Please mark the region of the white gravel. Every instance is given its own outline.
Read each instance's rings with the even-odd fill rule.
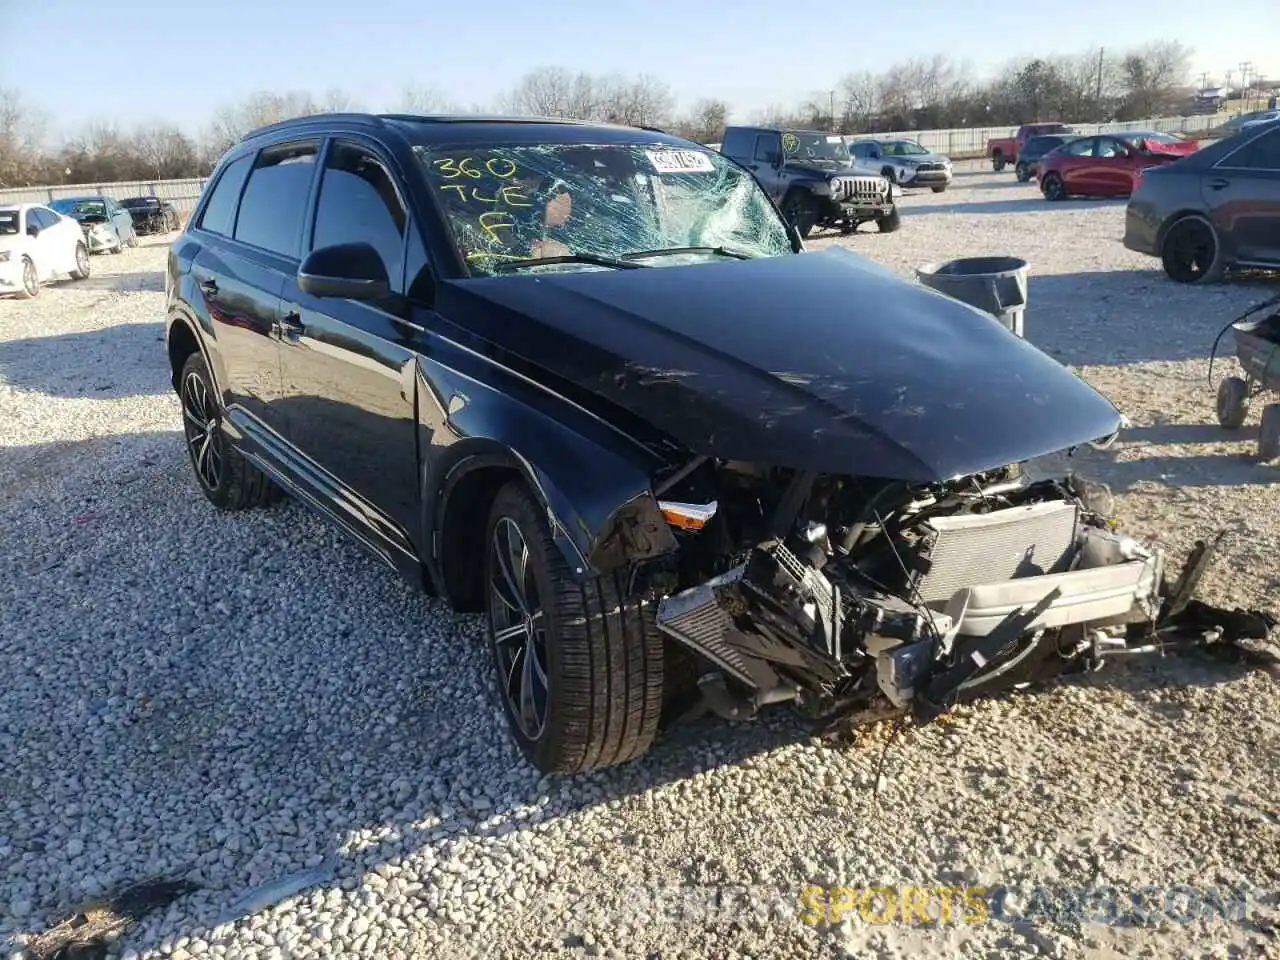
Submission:
[[[160,872],[190,876],[202,888],[150,917],[113,949],[113,956],[325,957],[604,956],[1164,957],[1272,955],[1280,872],[1280,711],[1272,678],[1187,658],[1150,662],[962,712],[954,721],[903,734],[889,748],[877,807],[871,796],[886,730],[846,747],[817,744],[785,709],[750,727],[708,721],[664,738],[642,762],[574,780],[543,781],[520,761],[491,702],[478,622],[449,617],[293,503],[234,517],[214,514],[190,480],[161,344],[163,241],[95,260],[92,280],[47,288],[36,302],[0,301],[0,940],[12,950],[89,896]],[[1206,582],[1213,598],[1249,606],[1280,595],[1280,469],[1252,461],[1253,430],[1231,438],[1215,427],[1205,357],[1216,330],[1268,288],[1238,283],[1206,290],[1180,289],[1120,244],[1122,204],[1084,201],[1051,206],[1011,177],[962,173],[949,193],[909,195],[900,233],[878,237],[872,228],[844,242],[907,274],[922,261],[986,252],[1024,256],[1034,268],[1026,333],[1113,397],[1136,425],[1122,444],[1087,457],[1093,476],[1113,482],[1129,525],[1182,551],[1217,524],[1232,529],[1227,555]],[[1059,921],[873,925],[858,915],[816,927],[797,920],[799,888],[812,883],[958,885],[1246,885],[1257,890],[1251,922],[1211,920],[1146,928]],[[326,864],[336,850],[336,878],[229,924],[214,925],[253,886]],[[649,909],[653,892],[705,893],[716,885],[779,890],[774,910]]]

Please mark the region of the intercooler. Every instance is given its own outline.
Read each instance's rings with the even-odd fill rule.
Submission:
[[[1062,572],[1067,569],[1073,556],[1078,534],[1078,506],[1067,502],[1048,502],[999,510],[991,513],[934,518],[926,523],[928,569],[917,585],[921,601],[931,605],[946,603],[959,590],[979,584],[991,584],[1025,577]]]

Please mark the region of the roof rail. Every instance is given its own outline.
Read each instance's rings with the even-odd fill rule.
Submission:
[[[565,118],[505,115],[431,114],[413,114],[390,113],[377,115],[381,120],[439,123],[528,123],[585,125],[588,121]]]
[[[374,114],[351,112],[327,112],[293,117],[256,128],[244,134],[238,142],[243,142],[266,133],[297,127],[303,127],[317,122],[330,121],[339,121],[349,123],[360,123],[371,126],[381,125],[382,118]]]

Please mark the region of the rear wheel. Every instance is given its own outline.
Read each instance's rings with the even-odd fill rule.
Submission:
[[[82,280],[86,279],[90,276],[91,268],[89,256],[86,246],[82,242],[77,244],[75,252],[75,260],[76,268],[69,273],[72,280]]]
[[[22,286],[17,295],[18,299],[32,299],[40,295],[40,287],[39,278],[36,266],[30,257],[24,256],[22,263]]]
[[[1246,380],[1236,377],[1228,377],[1221,382],[1217,395],[1216,411],[1219,424],[1227,429],[1239,429],[1247,418],[1249,403],[1249,385]]]
[[[1058,201],[1064,199],[1066,195],[1064,184],[1060,175],[1056,173],[1048,173],[1043,177],[1041,186],[1044,197],[1050,201]]]
[[[932,187],[932,192],[937,193],[943,193],[948,189],[948,185],[938,185]]]
[[[996,151],[992,157],[993,169],[997,172],[1002,171],[1006,165],[1006,160],[1002,152]]]
[[[180,375],[179,386],[185,441],[196,478],[207,499],[221,510],[235,511],[268,504],[278,499],[281,489],[228,442],[221,429],[222,411],[213,382],[202,355],[197,350],[187,358]]]
[[[815,199],[808,191],[798,190],[793,190],[784,200],[782,211],[787,220],[794,225],[802,238],[808,238],[818,220],[818,207]]]
[[[486,530],[485,576],[489,635],[501,702],[513,736],[526,758],[544,773],[576,773],[624,762],[646,753],[656,733],[664,702],[663,639],[656,626],[652,605],[626,593],[625,576],[618,572],[582,583],[573,576],[553,540],[544,515],[522,483],[511,483],[501,489],[493,502]]]
[[[1202,217],[1192,216],[1179,221],[1170,227],[1161,246],[1161,257],[1166,274],[1177,282],[1190,284],[1215,282],[1221,278],[1225,270],[1219,241],[1212,225]]]

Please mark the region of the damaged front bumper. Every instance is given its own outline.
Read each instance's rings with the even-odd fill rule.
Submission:
[[[981,683],[984,693],[1027,681],[1026,672],[1009,669],[1045,642],[1055,674],[1070,666],[1095,669],[1110,655],[1159,651],[1184,644],[1233,646],[1253,660],[1280,661],[1280,650],[1270,637],[1277,622],[1265,614],[1220,610],[1190,599],[1221,538],[1199,545],[1175,583],[1166,581],[1164,552],[1124,535],[1081,523],[1078,507],[1065,503],[1042,503],[988,514],[935,518],[932,557],[908,597],[872,596],[839,584],[777,540],[757,546],[742,564],[705,583],[662,599],[656,614],[659,628],[711,664],[701,683],[706,705],[730,719],[748,719],[764,704],[798,699],[817,716],[871,714],[878,699],[892,712],[910,712],[924,720],[940,714]],[[967,583],[974,571],[983,571],[985,582]]]

